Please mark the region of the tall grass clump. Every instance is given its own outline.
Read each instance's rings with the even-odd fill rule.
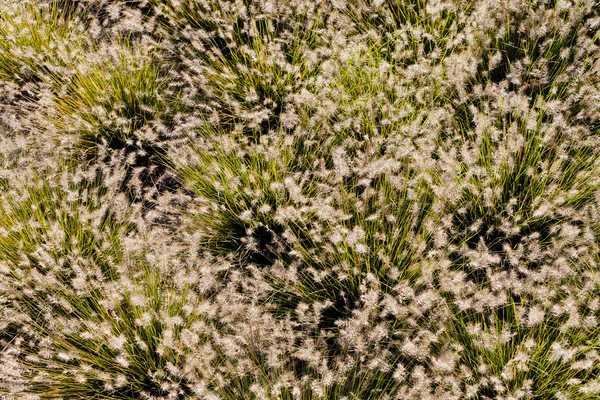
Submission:
[[[35,2],[25,1],[12,4],[4,3],[2,7],[0,21],[0,76],[3,81],[14,81],[20,84],[42,82],[57,84],[64,83],[66,78],[71,74],[70,67],[85,57],[85,53],[88,45],[85,39],[85,26],[79,19],[72,15],[67,15],[55,4],[51,2],[39,4]]]
[[[8,191],[2,197],[0,253],[2,272],[2,323],[0,328],[3,352],[3,378],[0,391],[4,395],[27,393],[43,398],[155,398],[180,398],[191,390],[184,379],[173,373],[179,364],[178,350],[169,346],[193,320],[184,310],[187,304],[184,290],[177,293],[147,256],[135,237],[136,227],[126,219],[128,211],[121,194],[112,201],[106,198],[110,193],[95,184],[82,182],[64,176],[63,181],[39,180],[28,186]],[[15,364],[20,365],[15,370],[9,367]]]
[[[165,168],[161,160],[165,153],[164,143],[174,138],[171,131],[178,112],[176,94],[168,93],[164,67],[155,55],[156,44],[150,36],[141,37],[133,25],[129,30],[119,27],[111,30],[100,16],[112,15],[108,6],[87,2],[26,2],[4,6],[0,23],[2,79],[6,84],[3,96],[6,100],[5,121],[12,128],[28,135],[32,132],[46,132],[48,146],[62,149],[59,159],[73,164],[101,162],[106,165],[118,164],[117,160],[125,158],[126,172],[122,185],[132,199],[152,202],[156,186],[174,186],[172,177],[167,178],[171,183],[165,184]]]
[[[86,25],[81,18],[84,14],[72,15],[66,14],[53,2],[3,2],[0,6],[0,104],[1,111],[0,124],[7,134],[3,136],[4,140],[3,153],[23,153],[22,147],[28,147],[30,160],[19,163],[26,164],[31,163],[31,154],[37,154],[40,164],[56,157],[64,157],[62,142],[66,135],[60,137],[49,134],[47,116],[52,114],[52,100],[62,85],[66,84],[94,47],[86,32]],[[46,140],[35,140],[40,135],[45,136]],[[39,135],[31,134],[38,131]]]
[[[164,113],[165,106],[160,97],[161,83],[158,69],[151,61],[151,55],[133,53],[130,49],[124,48],[117,52],[115,60],[106,59],[91,68],[74,76],[65,91],[58,98],[56,102],[57,117],[59,121],[59,128],[63,130],[73,129],[78,133],[81,148],[87,153],[93,153],[97,150],[96,145],[104,141],[112,148],[123,148],[128,144],[132,145],[137,132],[154,118],[154,114]]]
[[[106,165],[119,165],[124,174],[120,184],[131,200],[141,201],[148,205],[153,204],[158,192],[165,190],[173,190],[178,184],[165,169],[166,144],[177,139],[172,130],[180,108],[176,98],[166,91],[168,82],[164,74],[164,66],[159,61],[154,51],[135,49],[138,45],[143,49],[142,44],[133,45],[122,39],[111,44],[111,53],[98,54],[96,59],[86,68],[75,74],[54,100],[54,111],[50,119],[54,128],[63,134],[70,134],[73,138],[73,155],[71,159],[76,165],[80,163],[100,163]]]
[[[204,3],[187,0],[183,2],[152,0],[159,12],[159,20],[170,35],[168,53],[175,62],[175,73],[181,79],[180,87],[187,105],[197,110],[212,124],[232,129],[239,125],[247,135],[254,137],[258,134],[293,128],[293,111],[288,104],[292,96],[300,93],[313,83],[321,63],[319,51],[320,46],[326,46],[326,37],[320,37],[317,33],[325,27],[329,18],[327,11],[312,4],[279,4],[273,8],[259,3],[209,1]]]

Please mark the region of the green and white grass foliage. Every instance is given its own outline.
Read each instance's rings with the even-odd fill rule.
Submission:
[[[182,89],[186,105],[200,110],[206,119],[212,124],[230,128],[241,125],[245,133],[252,136],[294,126],[294,117],[286,118],[286,108],[292,97],[313,84],[321,62],[317,49],[319,45],[326,44],[327,37],[320,37],[317,33],[326,26],[327,12],[315,3],[282,3],[275,5],[234,1],[170,1],[152,0],[156,5],[166,30],[172,34],[169,44],[170,52],[177,62],[177,80],[184,79],[185,84]]]
[[[71,162],[76,165],[82,162],[101,163],[114,166],[119,165],[126,172],[120,185],[133,201],[152,201],[165,175],[164,159],[168,142],[173,146],[178,134],[173,132],[173,126],[181,109],[176,95],[167,90],[168,80],[164,75],[165,64],[159,60],[152,43],[128,37],[105,41],[106,49],[101,48],[90,59],[69,81],[53,99],[53,112],[48,118],[58,135],[69,135],[73,144]]]
[[[348,0],[218,0],[54,1],[0,2],[0,135],[0,397],[9,399],[388,400],[465,399],[592,399],[600,397],[600,6],[596,0]]]
[[[185,289],[176,292],[172,283],[164,279],[159,268],[153,266],[132,235],[136,229],[127,219],[127,206],[110,199],[106,189],[93,182],[83,183],[64,175],[62,181],[38,180],[30,185],[6,192],[2,198],[0,252],[2,271],[2,321],[3,375],[0,391],[3,395],[29,393],[44,398],[140,398],[163,395],[174,399],[190,388],[185,386],[185,379],[173,374],[180,364],[181,355],[172,343],[193,320],[183,309],[192,305],[186,301]],[[20,366],[15,369],[10,368],[16,363]],[[124,200],[118,194],[114,199]]]
[[[90,43],[86,41],[85,26],[80,20],[61,9],[53,2],[40,3],[33,1],[18,1],[14,2],[3,2],[0,6],[0,76],[2,80],[13,81],[23,84],[27,83],[44,82],[60,86],[72,72],[71,68],[85,58],[87,49]]]
[[[73,76],[67,87],[56,99],[56,114],[58,128],[67,132],[73,130],[80,140],[80,145],[86,153],[94,153],[97,149],[97,144],[105,141],[110,148],[122,148],[144,139],[149,142],[156,140],[156,132],[143,128],[166,111],[165,100],[160,96],[165,84],[161,82],[158,65],[152,61],[153,55],[142,50],[137,51],[123,43],[113,45],[114,57],[107,56],[103,59],[98,61],[88,69]]]

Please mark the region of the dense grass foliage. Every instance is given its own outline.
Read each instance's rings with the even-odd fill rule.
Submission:
[[[0,0],[0,399],[392,400],[425,399],[592,399],[600,396],[600,3],[596,1],[430,0],[134,0]]]

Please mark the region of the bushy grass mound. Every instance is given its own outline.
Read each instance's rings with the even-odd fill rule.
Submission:
[[[119,207],[107,196],[106,189],[91,183],[40,181],[9,192],[3,196],[0,247],[0,263],[2,267],[2,317],[1,333],[5,374],[0,390],[18,395],[22,391],[38,395],[42,398],[141,398],[162,395],[178,398],[190,390],[183,379],[168,371],[180,365],[176,349],[169,347],[170,341],[179,339],[181,331],[193,321],[182,309],[186,303],[184,292],[175,293],[171,286],[145,258],[143,250],[130,251],[127,242],[135,228],[114,211]],[[10,367],[12,363],[18,364],[18,374],[12,375]]]
[[[70,73],[69,69],[84,58],[89,45],[82,34],[85,27],[76,17],[65,12],[54,3],[21,2],[16,4],[3,4],[0,20],[0,76],[3,81],[15,81],[21,84],[44,81],[58,84],[64,83],[66,78]]]
[[[0,301],[0,397],[20,399],[384,400],[433,399],[590,399],[600,397],[600,111],[600,7],[596,2],[539,0],[529,2],[473,0],[230,1],[226,0],[32,1],[0,5]],[[42,153],[26,150],[34,142],[58,143],[55,152]]]

